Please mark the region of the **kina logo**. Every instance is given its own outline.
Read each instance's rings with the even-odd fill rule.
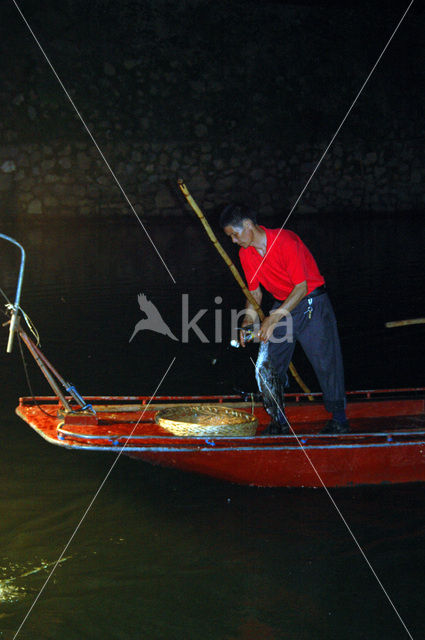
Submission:
[[[189,294],[183,293],[181,297],[181,338],[177,338],[163,318],[154,303],[148,299],[145,294],[139,293],[137,297],[140,309],[145,316],[137,322],[129,340],[131,343],[139,332],[147,330],[152,331],[184,344],[189,343],[191,335],[204,344],[212,343],[219,344],[223,343],[223,320],[230,321],[230,338],[237,341],[241,318],[245,318],[247,313],[246,309],[230,309],[230,313],[226,310],[225,318],[223,318],[223,309],[219,307],[224,301],[219,295],[214,298],[214,304],[219,306],[212,309],[195,307],[190,310]],[[286,334],[277,338],[275,342],[293,341],[292,315],[288,313],[276,326],[286,327]],[[206,325],[208,325],[209,332],[214,332],[209,337],[204,331]],[[173,304],[173,313],[177,307]],[[274,341],[274,335],[269,340]],[[200,327],[204,321],[204,328]],[[224,335],[227,336],[227,331]]]
[[[167,336],[173,340],[178,341],[178,338],[174,335],[169,327],[162,317],[156,306],[147,298],[145,294],[141,293],[138,296],[138,303],[141,310],[145,315],[146,317],[137,322],[134,328],[134,330],[129,340],[130,343],[138,332],[144,330],[149,330]]]

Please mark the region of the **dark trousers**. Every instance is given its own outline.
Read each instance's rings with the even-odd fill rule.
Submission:
[[[305,297],[291,313],[292,321],[285,322],[285,317],[279,322],[283,325],[275,328],[273,336],[269,342],[269,355],[276,370],[282,380],[286,380],[287,371],[292,357],[296,342],[299,341],[315,372],[322,390],[325,408],[330,412],[340,410],[346,407],[343,363],[335,315],[327,293],[311,298]],[[282,302],[276,301],[272,309],[279,307]],[[275,342],[273,338],[277,338],[280,342]]]

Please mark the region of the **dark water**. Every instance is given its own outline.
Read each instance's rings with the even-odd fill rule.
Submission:
[[[242,487],[150,466],[121,457],[18,636],[23,639],[162,639],[260,640],[396,639],[409,637],[323,490],[264,490]],[[12,235],[26,247],[28,256],[22,304],[41,334],[43,350],[63,375],[74,382],[83,394],[151,394],[174,356],[176,361],[160,390],[164,393],[225,392],[235,387],[253,388],[253,373],[248,354],[228,349],[230,307],[242,307],[241,295],[204,234],[189,215],[182,220],[146,224],[177,283],[173,282],[133,218],[75,223],[60,221],[50,225],[23,220],[1,226],[0,232]],[[295,217],[290,227],[300,233],[315,254],[332,294],[340,328],[348,389],[424,385],[424,327],[384,329],[386,320],[424,316],[424,227],[422,214],[396,214],[376,217]],[[7,335],[3,330],[0,346],[1,403],[0,638],[12,638],[107,472],[113,459],[105,454],[67,452],[44,442],[13,414],[18,396],[28,394],[18,347],[10,357],[4,354]],[[423,636],[425,625],[423,604],[424,546],[423,485],[406,485],[333,490],[333,496],[415,640]],[[144,330],[128,343],[136,323],[142,318],[136,295],[142,291],[153,301],[175,334],[181,338],[181,294],[188,293],[191,317],[204,308],[211,311],[198,322],[211,343],[204,344],[192,333],[187,345]],[[13,298],[18,251],[3,243],[0,249],[0,286]],[[299,351],[294,362],[310,387],[317,389],[313,373]],[[224,343],[214,344],[215,310],[222,310]],[[49,392],[35,368],[29,363],[30,377],[36,394]]]

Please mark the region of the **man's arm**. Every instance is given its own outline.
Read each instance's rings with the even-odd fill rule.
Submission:
[[[263,342],[267,342],[270,338],[273,332],[275,326],[282,318],[293,310],[305,296],[307,293],[307,282],[305,281],[295,286],[284,302],[278,308],[273,310],[268,317],[267,316],[261,325],[259,336]]]

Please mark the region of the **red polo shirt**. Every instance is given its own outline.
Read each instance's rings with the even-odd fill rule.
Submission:
[[[325,280],[319,271],[316,262],[307,247],[295,233],[287,230],[269,229],[260,225],[267,235],[267,245],[266,254],[264,259],[254,247],[242,248],[238,252],[248,285],[249,290],[256,290],[260,284],[278,300],[285,300],[297,284],[307,281],[307,293],[324,284]]]

